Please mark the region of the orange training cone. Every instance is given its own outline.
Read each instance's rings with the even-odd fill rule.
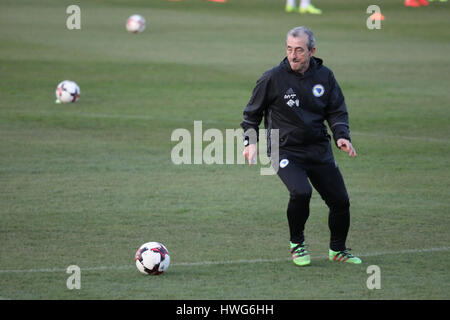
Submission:
[[[427,0],[418,0],[418,3],[422,6],[428,6],[429,4]]]
[[[372,21],[376,20],[380,20],[381,21],[385,20],[385,17],[379,12],[375,12],[377,13],[372,14],[370,17]]]
[[[410,7],[420,7],[420,5],[418,1],[416,0],[405,0],[404,3],[405,6]]]

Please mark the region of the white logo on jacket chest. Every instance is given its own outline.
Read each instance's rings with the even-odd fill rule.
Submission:
[[[313,87],[312,92],[315,97],[320,97],[324,94],[325,90],[323,86],[321,84],[317,84]]]
[[[290,107],[296,106],[299,107],[299,99],[298,99],[296,94],[291,87],[286,92],[284,96],[284,99],[287,105]]]

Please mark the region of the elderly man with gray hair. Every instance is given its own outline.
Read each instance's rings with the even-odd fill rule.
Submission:
[[[260,77],[244,110],[241,126],[244,130],[244,155],[251,165],[256,157],[259,126],[263,118],[267,134],[267,146],[271,145],[271,131],[278,130],[278,148],[277,157],[272,157],[272,163],[278,175],[287,188],[290,196],[287,208],[287,217],[290,235],[290,250],[294,264],[301,266],[310,265],[310,255],[306,248],[304,230],[310,211],[310,201],[313,187],[317,190],[329,209],[328,224],[330,230],[329,255],[330,261],[360,264],[362,260],[350,253],[345,245],[350,224],[350,202],[344,181],[332,152],[331,141],[325,122],[327,122],[332,133],[334,142],[338,148],[348,153],[350,157],[356,157],[356,152],[351,142],[347,109],[344,97],[332,71],[325,66],[320,58],[314,57],[316,49],[316,42],[313,32],[305,26],[293,28],[286,35],[286,57],[279,65],[267,71]],[[268,148],[269,157],[275,153]],[[281,159],[278,164],[274,159]]]

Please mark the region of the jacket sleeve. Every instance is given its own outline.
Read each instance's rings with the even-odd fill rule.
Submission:
[[[266,72],[259,78],[252,92],[252,95],[248,103],[244,109],[243,116],[243,120],[240,124],[244,131],[244,140],[248,141],[251,144],[256,143],[259,138],[259,126],[262,120],[265,111],[268,105],[268,94],[270,79],[270,73]]]
[[[341,89],[334,76],[332,72],[330,72],[330,92],[328,105],[326,109],[326,119],[332,132],[335,143],[341,138],[344,138],[351,141],[350,136],[349,123],[348,118],[348,114],[344,96]]]

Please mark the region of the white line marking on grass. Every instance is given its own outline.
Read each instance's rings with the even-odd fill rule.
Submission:
[[[95,119],[107,119],[128,120],[145,121],[149,121],[160,120],[160,118],[154,116],[140,115],[113,114],[84,113],[82,112],[67,112],[63,113],[47,112],[43,111],[38,113],[39,115],[48,116],[52,116],[56,115],[59,116],[64,115],[73,117],[77,117]],[[171,117],[170,120],[176,122],[183,122],[187,120],[185,118],[175,117]],[[209,120],[202,120],[204,124],[213,124],[220,123],[219,121]]]
[[[238,260],[212,261],[190,262],[184,262],[171,264],[173,267],[194,266],[222,265],[235,264],[262,263],[273,263],[287,261],[291,261],[290,257],[285,259],[260,259]],[[362,254],[354,254],[360,257],[371,257],[396,254],[408,254],[432,252],[437,252],[450,251],[450,247],[436,247],[434,248],[410,249],[399,250],[397,251],[377,252]],[[45,268],[43,269],[27,269],[19,270],[10,269],[0,270],[0,274],[5,273],[27,273],[50,272],[66,272],[66,268]],[[115,266],[102,266],[81,268],[81,271],[91,271],[114,270],[126,270],[135,268],[134,264],[129,265]],[[324,255],[316,256],[312,255],[312,259],[328,259],[328,255]]]

